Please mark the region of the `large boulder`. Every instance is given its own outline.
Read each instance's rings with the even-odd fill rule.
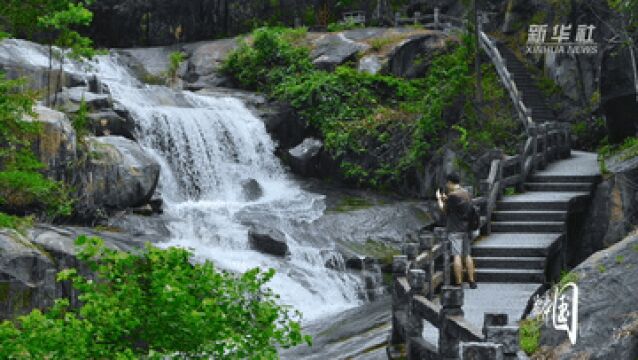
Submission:
[[[51,96],[51,103],[55,101],[55,105],[59,107],[68,113],[74,113],[78,111],[83,101],[87,108],[94,111],[105,109],[111,107],[112,103],[109,94],[99,94],[90,92],[88,87],[80,86],[78,87],[64,88],[55,96]]]
[[[638,303],[635,298],[638,291],[638,276],[635,276],[638,265],[638,234],[634,233],[622,241],[606,249],[596,253],[572,270],[578,276],[577,284],[579,289],[578,310],[578,330],[576,344],[572,345],[564,331],[558,332],[549,326],[541,328],[541,349],[538,358],[563,360],[572,359],[588,359],[592,360],[615,359],[638,359]]]
[[[45,171],[48,176],[58,180],[64,180],[68,170],[76,163],[77,157],[77,144],[76,133],[69,119],[64,113],[42,106],[36,106],[34,110],[36,117],[32,118],[28,117],[26,120],[39,122],[42,126],[42,130],[34,140],[32,144],[32,149],[38,158],[45,166]]]
[[[241,182],[242,189],[242,193],[244,200],[249,201],[254,201],[258,199],[263,196],[263,190],[261,186],[257,180],[250,178],[252,179],[246,179]]]
[[[188,87],[192,88],[213,87],[227,85],[229,79],[218,71],[223,62],[227,57],[229,53],[237,47],[238,43],[237,38],[230,38],[211,41],[201,42],[185,45],[184,50],[190,55],[188,60],[186,72],[183,79],[188,82]]]
[[[306,138],[303,142],[288,151],[288,162],[293,172],[297,173],[303,176],[319,176],[321,172],[321,167],[320,156],[323,149],[323,145],[322,141],[314,138]]]
[[[426,34],[421,34],[413,36],[399,43],[388,56],[388,72],[395,76],[410,78],[414,78],[423,76],[434,58],[448,50],[448,41],[451,37],[443,32],[433,31]]]
[[[80,178],[79,194],[82,195],[81,202],[89,208],[123,209],[142,205],[149,201],[153,194],[159,178],[160,165],[152,158],[136,143],[128,139],[117,136],[107,136],[96,138],[87,138],[88,158],[84,168],[79,174]]]
[[[349,60],[354,60],[357,53],[367,50],[369,45],[353,41],[345,36],[343,33],[330,33],[320,37],[313,42],[313,49],[311,53],[311,57],[316,67],[326,70],[332,70],[337,66],[342,64]]]
[[[130,117],[122,117],[114,111],[109,109],[88,114],[89,121],[88,126],[92,133],[97,136],[107,136],[111,135],[118,136],[122,136],[129,139],[134,140],[135,124]]]
[[[124,231],[98,231],[92,228],[72,227],[61,227],[39,224],[22,234],[9,229],[0,229],[0,320],[9,319],[19,315],[27,313],[36,308],[43,309],[53,304],[53,300],[61,297],[69,299],[74,306],[79,304],[76,291],[71,288],[69,282],[56,282],[56,273],[67,268],[76,268],[85,274],[89,274],[89,269],[76,258],[78,249],[74,243],[79,235],[98,236],[102,238],[106,247],[116,250],[131,252],[142,248],[145,242],[154,242],[162,240],[147,234],[136,236]]]
[[[7,319],[29,312],[32,308],[40,308],[51,305],[56,296],[55,285],[55,266],[52,258],[29,241],[27,237],[15,231],[6,229],[0,229],[0,320]]]
[[[261,252],[277,256],[285,256],[289,254],[289,251],[285,234],[275,228],[262,225],[253,225],[248,233],[250,244],[252,248]]]
[[[570,249],[568,261],[573,264],[577,264],[588,256],[597,251],[613,245],[622,239],[638,225],[638,189],[635,184],[638,183],[638,157],[625,159],[622,153],[606,161],[609,172],[593,193],[592,202],[584,217],[574,224],[574,228],[580,229],[578,239],[579,246],[575,249]]]
[[[0,42],[0,70],[6,73],[7,78],[11,79],[24,78],[28,87],[46,94],[48,83],[51,89],[59,89],[63,87],[79,86],[85,84],[85,78],[77,71],[73,71],[74,64],[67,59],[65,62],[66,65],[60,74],[59,63],[55,55],[52,60],[52,69],[49,71],[48,47],[30,41],[15,39],[5,39]]]

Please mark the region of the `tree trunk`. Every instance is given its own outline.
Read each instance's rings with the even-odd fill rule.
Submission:
[[[55,86],[56,87],[54,96],[53,105],[54,107],[57,103],[58,92],[61,90],[61,85],[63,77],[63,69],[64,53],[62,49],[61,48],[60,62],[58,78],[58,80]]]
[[[52,43],[48,43],[49,53],[48,55],[49,59],[47,77],[47,86],[46,101],[46,105],[50,107],[50,95],[51,85],[52,65]]]

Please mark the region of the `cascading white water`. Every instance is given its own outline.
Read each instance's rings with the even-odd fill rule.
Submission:
[[[178,246],[192,248],[197,257],[211,260],[219,267],[233,271],[243,271],[256,267],[277,269],[277,273],[269,286],[280,295],[283,304],[291,305],[303,313],[305,319],[316,319],[331,313],[355,306],[359,303],[357,292],[359,280],[352,275],[326,268],[320,251],[331,244],[316,245],[309,239],[294,238],[292,229],[296,223],[313,221],[323,214],[325,207],[322,196],[304,191],[293,181],[289,179],[278,160],[273,154],[275,145],[267,133],[263,122],[252,114],[239,99],[227,96],[211,97],[184,91],[176,91],[163,86],[150,86],[142,84],[131,75],[128,68],[118,63],[116,54],[100,56],[88,64],[65,63],[65,71],[81,75],[95,75],[108,87],[114,101],[129,111],[139,127],[138,141],[161,165],[160,191],[165,202],[165,212],[170,221],[171,241],[161,246]],[[248,243],[248,227],[241,223],[252,219],[261,219],[285,233],[291,254],[286,260],[250,250]],[[48,64],[46,48],[22,40],[6,40],[1,43],[0,57],[8,57],[4,60],[39,68],[46,68]],[[247,201],[242,192],[241,181],[254,178],[263,190],[263,196],[254,201]]]
[[[162,164],[160,190],[165,201],[165,213],[177,220],[170,223],[172,238],[166,246],[179,246],[192,248],[197,256],[212,260],[217,266],[234,271],[245,271],[256,266],[276,269],[277,273],[269,285],[281,296],[282,303],[292,306],[303,313],[305,319],[313,319],[358,305],[357,287],[359,282],[353,275],[326,268],[319,248],[313,246],[311,242],[293,238],[290,229],[296,221],[312,221],[321,216],[325,208],[322,196],[304,191],[293,181],[288,178],[274,152],[275,145],[269,136],[262,121],[255,117],[237,98],[205,96],[186,91],[175,91],[163,86],[149,86],[140,84],[110,56],[100,58],[95,68],[97,74],[108,86],[113,99],[129,111],[139,127],[138,141]],[[265,219],[286,234],[291,254],[288,259],[280,259],[251,250],[248,244],[248,227],[241,222],[252,217]],[[255,201],[246,201],[242,191],[242,180],[255,179],[263,190],[263,196]]]

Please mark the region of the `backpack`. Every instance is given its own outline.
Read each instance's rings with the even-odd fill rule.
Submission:
[[[470,202],[469,207],[467,217],[466,216],[468,223],[468,230],[470,231],[474,231],[480,228],[480,212],[479,208],[475,205],[471,203]]]

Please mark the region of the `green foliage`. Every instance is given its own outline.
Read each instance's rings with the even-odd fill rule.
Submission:
[[[185,59],[186,55],[185,53],[178,51],[174,52],[169,53],[169,62],[168,77],[172,79],[176,79],[177,72],[180,66]]]
[[[622,264],[624,261],[624,256],[620,255],[616,256],[615,260],[616,264]]]
[[[82,138],[87,135],[88,135],[89,131],[88,127],[89,123],[88,112],[88,108],[83,97],[78,110],[72,117],[71,115],[72,125],[76,132],[77,138]]]
[[[601,274],[606,272],[606,268],[603,264],[599,264],[597,268],[598,268],[598,270]]]
[[[326,148],[339,163],[345,177],[360,185],[382,188],[397,184],[407,172],[420,167],[444,141],[443,133],[447,131],[446,113],[460,99],[470,99],[472,77],[470,69],[474,47],[471,36],[463,36],[460,44],[452,42],[449,46],[452,50],[435,58],[425,79],[410,80],[377,74],[362,73],[348,66],[339,66],[332,72],[317,70],[311,62],[308,49],[300,45],[305,31],[276,28],[259,28],[252,33],[252,42],[244,41],[229,57],[221,69],[249,90],[260,90],[278,99],[288,102],[313,126],[322,134]],[[473,106],[467,105],[468,111],[463,112],[455,128],[460,134],[461,147],[470,150],[500,143],[499,136],[505,139],[516,139],[510,135],[518,129],[503,106],[491,106],[493,112],[481,117],[473,113]],[[485,79],[486,98],[493,102],[508,100],[493,69],[486,67],[487,75]],[[384,38],[371,46],[378,49],[386,46],[391,40]]]
[[[44,167],[31,150],[32,142],[42,129],[39,123],[34,121],[24,121],[28,116],[33,117],[34,95],[28,92],[19,91],[24,80],[6,80],[4,74],[0,73],[0,145],[0,207],[5,211],[19,213],[43,211],[50,216],[69,215],[71,211],[71,201],[66,187],[61,183],[46,178],[39,171]]]
[[[532,355],[538,349],[540,344],[540,340],[542,320],[535,318],[531,319],[525,319],[520,321],[519,326],[519,343],[522,350],[528,355]]]
[[[339,212],[344,212],[357,210],[364,209],[371,207],[373,204],[365,198],[351,196],[347,196],[342,198],[332,211]]]
[[[343,21],[335,23],[331,23],[327,25],[327,31],[330,32],[338,32],[355,29],[358,28],[363,28],[364,26],[365,25],[361,24],[355,22],[351,20],[350,20],[343,22]]]
[[[313,67],[309,57],[309,49],[302,47],[297,47],[288,41],[306,31],[305,29],[287,30],[283,28],[258,28],[252,34],[252,45],[243,40],[237,50],[232,52],[222,67],[222,71],[231,75],[239,81],[242,86],[248,89],[270,92],[275,84],[281,83],[286,77],[294,77],[311,71]]]
[[[37,25],[45,31],[55,31],[56,37],[53,43],[60,47],[70,49],[70,56],[74,58],[90,58],[95,54],[92,45],[91,39],[83,36],[73,28],[76,26],[86,26],[91,23],[93,15],[86,7],[92,2],[88,0],[74,2],[67,0],[61,1],[49,1],[56,4],[50,12],[43,12],[38,17]]]
[[[556,83],[553,79],[547,76],[539,76],[536,81],[537,85],[542,92],[548,97],[552,97],[550,96],[561,93],[561,89]]]
[[[638,137],[629,137],[621,144],[616,145],[606,144],[602,146],[598,149],[598,159],[601,167],[605,164],[605,160],[610,157],[618,155],[618,158],[621,162],[638,156]]]
[[[577,272],[562,271],[561,274],[559,281],[557,284],[557,286],[559,289],[569,283],[577,283],[579,280],[579,276]]]
[[[0,212],[0,228],[7,228],[16,230],[22,233],[27,229],[33,225],[33,217],[21,217],[10,215]]]
[[[504,195],[508,196],[515,195],[517,192],[515,187],[506,187],[504,191]]]
[[[82,236],[76,241],[81,248],[77,256],[96,274],[97,278],[83,276],[75,269],[62,270],[58,275],[58,281],[69,281],[78,292],[82,305],[78,308],[71,308],[67,299],[58,299],[52,309],[45,313],[36,310],[12,322],[6,321],[0,325],[0,346],[5,357],[38,359],[51,358],[67,359],[202,358],[236,358],[269,359],[276,358],[278,347],[288,348],[311,340],[302,334],[297,319],[299,314],[277,304],[277,296],[264,286],[274,275],[273,269],[265,272],[253,268],[240,276],[218,270],[209,262],[191,264],[192,253],[178,248],[159,249],[149,245],[139,255],[111,250],[105,247],[101,239]]]
[[[11,170],[0,171],[0,206],[19,212],[30,211],[28,212],[44,211],[50,216],[54,216],[61,215],[66,216],[71,214],[72,208],[72,202],[69,196],[68,191],[62,183],[49,180],[41,174],[33,171]]]

